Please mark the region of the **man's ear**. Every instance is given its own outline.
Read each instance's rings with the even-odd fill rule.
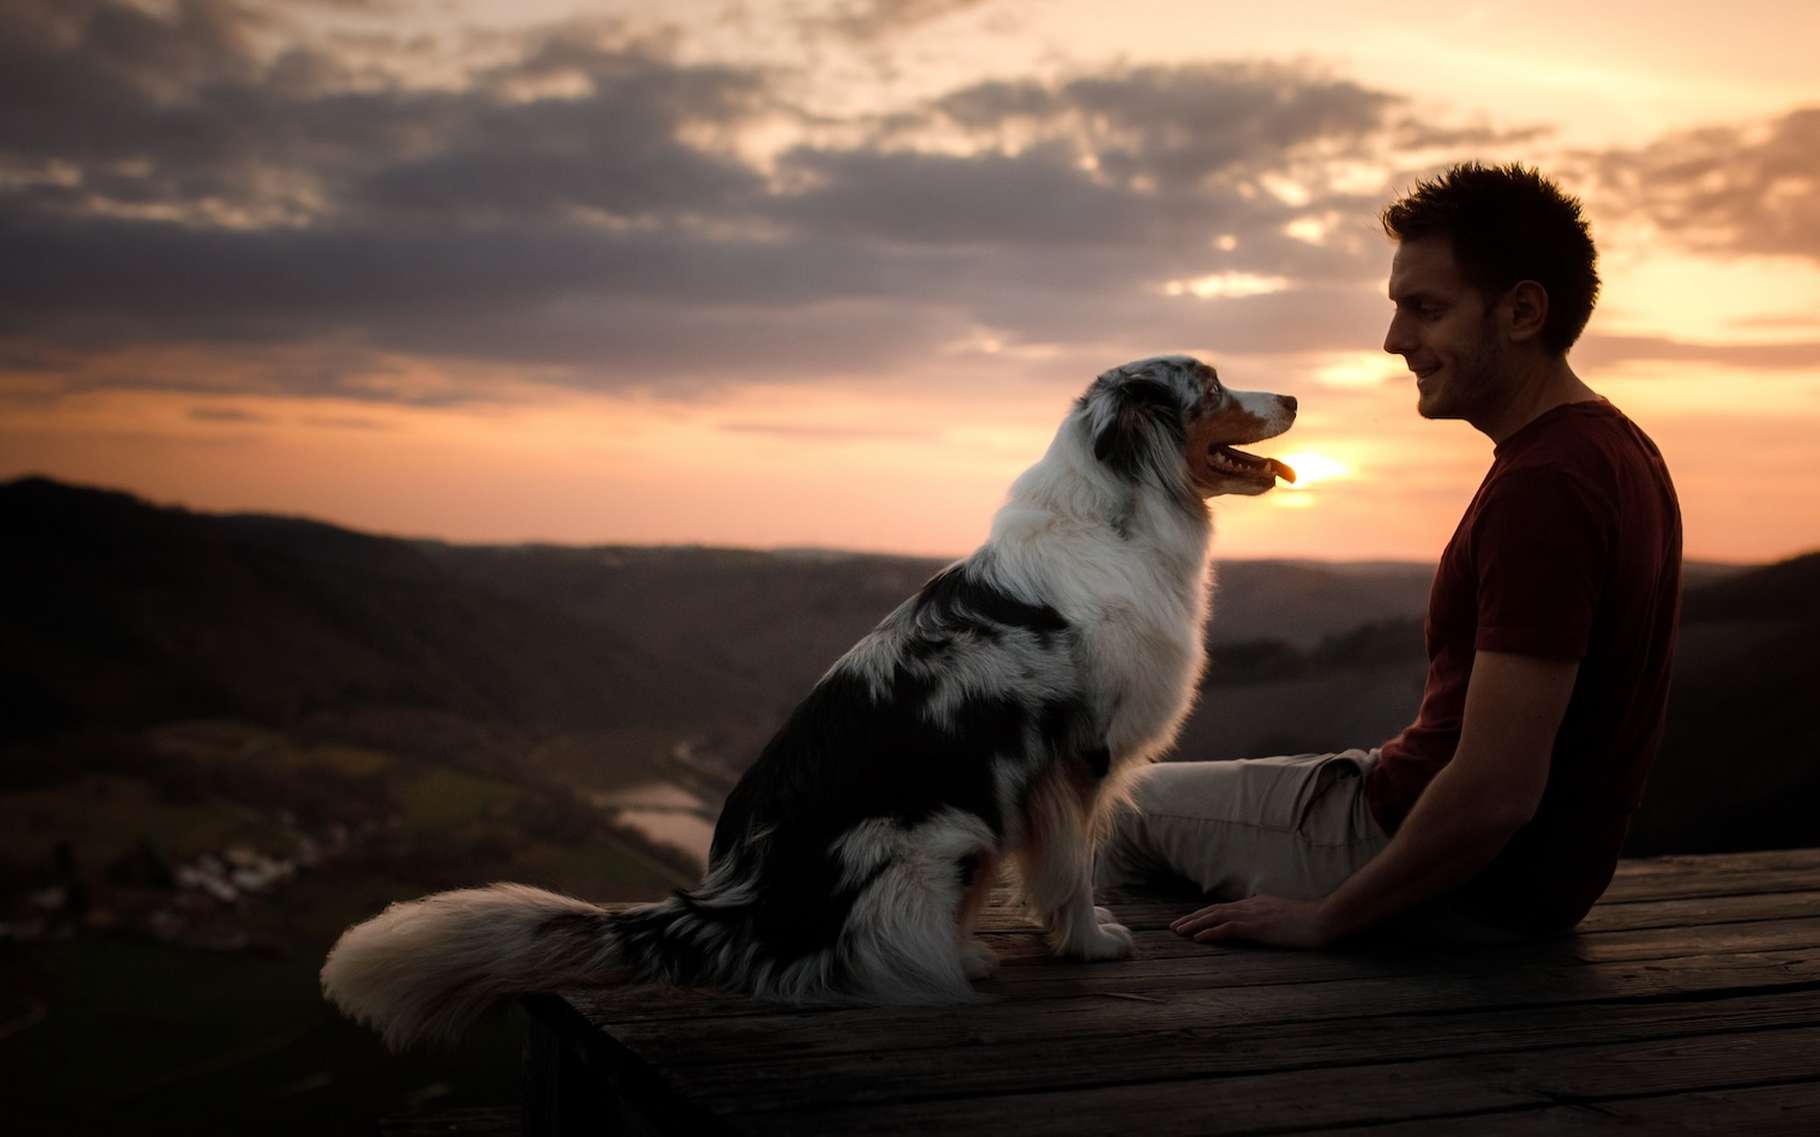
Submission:
[[[1524,280],[1518,282],[1507,294],[1505,303],[1509,311],[1509,333],[1512,340],[1521,342],[1539,337],[1546,322],[1549,310],[1549,299],[1545,289],[1538,281]]]
[[[1134,481],[1141,479],[1144,467],[1157,461],[1159,449],[1166,446],[1169,453],[1179,454],[1185,440],[1181,407],[1173,391],[1165,384],[1149,380],[1131,380],[1114,387],[1107,396],[1112,402],[1111,412],[1093,439],[1093,451],[1096,458],[1121,477]]]

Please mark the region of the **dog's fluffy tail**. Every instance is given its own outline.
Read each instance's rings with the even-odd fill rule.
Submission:
[[[346,931],[332,948],[320,973],[325,995],[348,1016],[379,1031],[388,1047],[397,1052],[425,1040],[451,1040],[503,997],[574,984],[630,980],[672,970],[678,961],[645,958],[676,940],[671,936],[632,935],[634,946],[628,949],[619,925],[638,930],[688,919],[688,910],[674,899],[614,913],[572,898],[521,885],[499,883],[486,888],[439,893],[416,901],[394,903],[379,915]]]

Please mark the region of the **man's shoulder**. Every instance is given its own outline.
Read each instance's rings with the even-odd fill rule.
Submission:
[[[1526,435],[1523,446],[1500,452],[1489,481],[1502,493],[1542,492],[1547,493],[1581,492],[1608,499],[1628,470],[1657,465],[1662,461],[1652,441],[1619,409],[1602,399],[1558,408]]]
[[[1592,503],[1610,499],[1609,489],[1613,472],[1609,463],[1600,461],[1597,452],[1576,449],[1572,452],[1553,455],[1531,454],[1494,470],[1481,497],[1479,512],[1496,512],[1522,502],[1564,498]]]
[[[1593,455],[1578,453],[1551,460],[1548,455],[1531,453],[1494,471],[1468,515],[1467,526],[1474,548],[1484,552],[1495,549],[1508,554],[1514,546],[1547,546],[1565,539],[1570,533],[1582,535],[1588,545],[1603,545],[1618,525],[1621,505],[1614,488],[1618,479],[1610,466],[1593,460]]]

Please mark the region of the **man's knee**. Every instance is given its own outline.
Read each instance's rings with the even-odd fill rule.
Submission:
[[[1100,887],[1126,887],[1181,872],[1167,853],[1168,843],[1157,829],[1193,811],[1193,802],[1220,795],[1206,784],[1221,777],[1223,762],[1172,762],[1150,765],[1135,773],[1121,800],[1108,810],[1096,859],[1096,885]]]

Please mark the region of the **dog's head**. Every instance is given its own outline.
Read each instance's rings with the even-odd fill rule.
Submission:
[[[1268,439],[1287,431],[1295,419],[1296,400],[1289,396],[1225,389],[1212,366],[1188,356],[1164,356],[1128,363],[1100,374],[1078,403],[1096,459],[1121,480],[1157,482],[1170,488],[1184,488],[1204,498],[1224,494],[1258,495],[1272,489],[1278,476],[1293,482],[1295,473],[1283,462],[1238,451],[1234,446]]]

